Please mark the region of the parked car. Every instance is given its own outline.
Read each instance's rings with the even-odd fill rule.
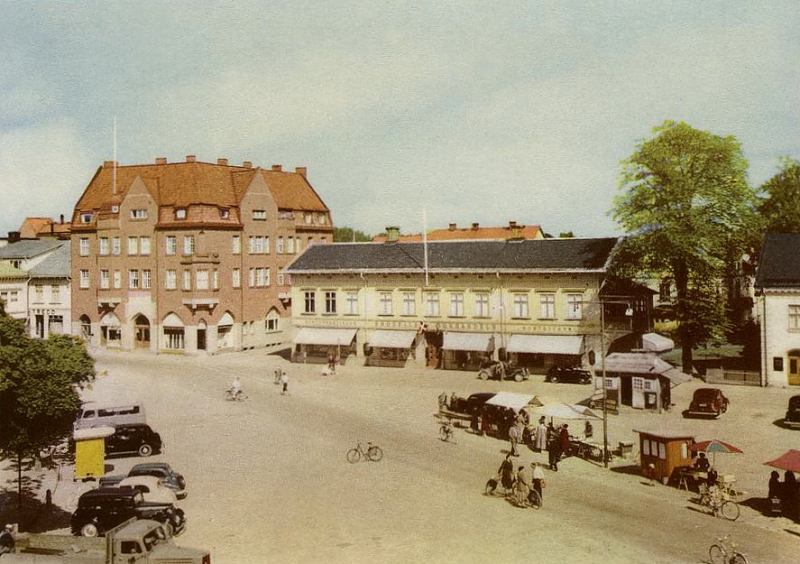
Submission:
[[[159,478],[152,476],[130,476],[119,481],[118,487],[123,488],[130,488],[141,492],[145,501],[148,502],[170,504],[177,504],[177,496],[175,491],[166,486]]]
[[[168,535],[179,534],[184,530],[186,522],[184,511],[169,504],[145,502],[141,492],[128,488],[101,488],[84,493],[79,499],[78,506],[71,519],[71,534],[89,537],[102,536],[109,530],[131,518],[142,519],[151,519],[162,523]]]
[[[711,415],[717,417],[728,410],[729,401],[718,388],[700,388],[695,391],[688,410],[685,414],[692,415]]]
[[[524,367],[520,367],[508,362],[498,361],[490,361],[480,368],[478,377],[483,380],[493,379],[500,380],[513,380],[520,382],[529,378],[529,373],[528,369]]]
[[[783,423],[786,426],[794,428],[800,427],[800,395],[790,397],[785,417]]]
[[[100,487],[109,486],[117,486],[125,477],[142,476],[152,476],[161,480],[164,485],[174,491],[178,499],[182,499],[187,496],[186,485],[186,481],[182,474],[176,472],[167,462],[147,462],[134,465],[127,476],[121,475],[103,476],[99,481]]]
[[[588,371],[577,367],[558,365],[553,365],[548,371],[546,378],[546,382],[551,382],[555,383],[560,382],[573,382],[583,384],[589,384],[592,380],[592,374]]]
[[[119,425],[115,427],[115,433],[105,439],[106,454],[137,453],[139,456],[146,457],[161,451],[163,444],[160,435],[152,430],[148,424],[131,424],[127,425]]]

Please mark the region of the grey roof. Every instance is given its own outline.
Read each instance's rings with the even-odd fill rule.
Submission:
[[[71,267],[70,244],[63,241],[61,246],[46,257],[38,264],[30,269],[29,272],[32,278],[67,278],[71,276]]]
[[[800,287],[800,234],[767,233],[765,237],[756,277],[755,286],[760,288],[771,287]]]
[[[598,238],[594,239],[556,239],[509,241],[484,240],[472,241],[440,241],[428,243],[428,271],[454,271],[458,270],[477,271],[604,271],[609,258],[617,243],[618,238]],[[422,242],[396,242],[392,243],[338,243],[309,246],[285,271],[289,273],[382,271],[387,272],[409,271],[422,272],[424,264],[424,251]]]
[[[8,245],[4,247],[0,248],[0,260],[5,259],[28,259],[49,251],[58,246],[70,244],[66,241],[46,240],[23,240]]]

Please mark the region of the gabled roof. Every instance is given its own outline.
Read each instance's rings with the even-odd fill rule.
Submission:
[[[61,246],[46,257],[38,264],[28,270],[32,278],[67,278],[71,276],[71,266],[70,247],[69,243],[64,242]]]
[[[604,272],[611,253],[617,243],[617,238],[598,238],[594,239],[558,239],[511,241],[461,241],[428,243],[428,268],[430,272],[459,271],[587,271]],[[424,267],[424,245],[420,243],[399,243],[340,243],[309,246],[285,271],[290,273],[339,272],[360,272],[364,271],[395,272],[401,271],[422,272]]]
[[[42,217],[28,217],[27,216],[18,230],[22,238],[35,238],[42,228],[52,222],[52,218]]]
[[[40,255],[53,249],[66,244],[64,241],[44,240],[23,240],[0,248],[0,260],[5,259],[18,259],[25,260]]]
[[[783,233],[766,233],[756,276],[755,286],[759,288],[775,288],[800,287],[800,234],[794,233],[787,234]]]

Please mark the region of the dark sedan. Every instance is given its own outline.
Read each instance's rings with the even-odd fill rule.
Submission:
[[[587,384],[591,383],[592,379],[591,373],[578,367],[574,367],[557,365],[549,368],[546,378],[546,382],[551,382],[555,383],[560,382],[573,382],[583,384]]]
[[[114,454],[135,453],[143,457],[149,456],[155,452],[157,453],[162,450],[163,444],[160,435],[152,430],[149,425],[143,424],[131,424],[129,425],[119,425],[115,427],[115,433],[105,439],[105,448],[107,454]]]

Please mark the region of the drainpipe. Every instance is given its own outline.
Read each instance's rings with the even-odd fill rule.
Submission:
[[[364,335],[366,335],[367,315],[367,281],[363,271],[359,271],[359,275],[363,283],[363,305],[362,310]],[[365,359],[365,365],[368,360],[369,359]],[[358,340],[357,342],[357,349],[358,347]]]

